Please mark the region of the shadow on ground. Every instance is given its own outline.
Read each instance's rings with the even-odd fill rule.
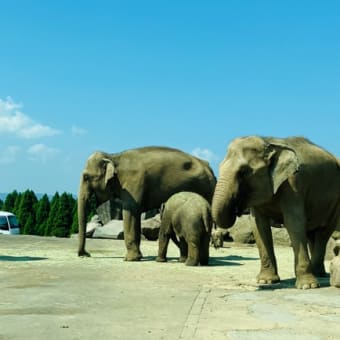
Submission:
[[[43,257],[39,257],[23,256],[1,256],[0,254],[0,261],[16,262],[20,262],[35,261],[47,260],[48,258]]]
[[[290,279],[285,279],[280,281],[280,282],[272,284],[259,284],[258,287],[259,290],[272,290],[270,291],[276,290],[290,288],[295,288],[295,284],[296,280],[295,278],[288,278]],[[328,274],[324,277],[319,277],[317,278],[320,285],[320,288],[325,287],[330,287],[329,276]]]

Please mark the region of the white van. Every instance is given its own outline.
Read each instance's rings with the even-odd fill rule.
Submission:
[[[4,211],[0,211],[0,234],[16,234],[14,235],[20,234],[20,226],[16,217],[13,213],[8,212]]]

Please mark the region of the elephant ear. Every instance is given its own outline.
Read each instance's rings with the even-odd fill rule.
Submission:
[[[106,157],[104,160],[106,164],[105,177],[105,185],[107,185],[109,181],[109,180],[113,178],[115,173],[115,167],[113,163],[110,159],[106,159]]]
[[[291,176],[295,174],[299,169],[299,162],[295,151],[291,148],[287,146],[279,144],[270,144],[267,148],[267,157],[270,161],[270,172],[272,180],[273,186],[273,193],[275,194],[283,182],[287,180]]]

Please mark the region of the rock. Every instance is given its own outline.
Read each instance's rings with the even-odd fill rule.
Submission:
[[[250,222],[250,218],[253,218],[249,215],[241,215],[243,216],[238,217],[235,222],[233,226],[229,229],[229,234],[231,238],[234,242],[240,243],[251,244],[255,243],[255,241],[252,230]]]
[[[112,220],[102,226],[101,224],[96,226],[92,232],[92,238],[105,238],[120,239],[124,239],[124,231],[123,220]],[[157,240],[159,232],[161,220],[160,222],[160,216],[159,214],[149,219],[143,220],[141,223],[142,235],[145,239],[150,240]]]
[[[254,219],[251,215],[247,214],[248,215],[243,215],[237,218],[235,224],[224,233],[224,239],[226,240],[227,235],[227,240],[231,240],[238,243],[249,244],[254,244],[255,240],[252,229],[250,219]],[[291,242],[287,231],[284,227],[278,224],[273,224],[272,231],[273,241],[275,245],[291,246]],[[216,228],[218,229],[227,230],[222,228]]]
[[[325,260],[332,260],[334,256],[334,251],[333,251],[336,245],[337,245],[337,241],[332,237],[331,236],[327,243],[326,247],[325,256]]]
[[[91,219],[90,222],[87,223],[86,228],[86,237],[93,237],[93,235],[95,231],[98,227],[102,227],[102,224],[100,220],[98,215],[94,215]]]
[[[122,204],[120,200],[118,199],[113,199],[105,202],[99,206],[98,206],[96,210],[98,215],[99,215],[100,220],[105,224],[109,223],[112,220],[121,220],[122,218]]]
[[[123,234],[124,236],[123,229],[123,221],[121,220],[111,220],[103,226],[96,228],[94,232],[92,237],[95,238],[105,238],[120,239],[124,239]]]
[[[153,209],[142,213],[141,216],[141,221],[150,219],[158,214],[159,214],[159,209]]]
[[[340,248],[340,244],[339,240],[335,241],[332,237],[331,239],[333,239],[335,243],[333,247],[333,257],[330,263],[330,285],[336,287],[340,288],[340,253],[339,255]]]
[[[289,246],[291,246],[291,242],[287,229],[282,226],[283,227],[272,227],[272,234],[274,245]]]
[[[142,221],[141,223],[142,233],[148,241],[149,240],[154,240],[152,241],[158,240],[158,237],[161,223],[160,214],[157,214],[151,218],[143,220]]]

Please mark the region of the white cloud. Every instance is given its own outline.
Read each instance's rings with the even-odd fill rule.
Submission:
[[[2,149],[0,149],[0,164],[9,164],[15,162],[17,156],[21,149],[19,146],[7,146],[6,148]]]
[[[72,126],[72,135],[82,135],[87,133],[87,130],[84,129],[76,126]]]
[[[210,150],[208,149],[196,147],[191,153],[193,153],[191,154],[197,157],[205,160],[209,162],[212,162],[217,161],[218,157]]]
[[[54,157],[59,153],[59,149],[49,147],[43,144],[35,144],[30,147],[27,151],[30,160],[37,161],[45,162],[50,159]]]
[[[47,137],[56,135],[61,132],[48,126],[38,123],[31,119],[31,118],[21,111],[23,105],[15,103],[10,97],[7,97],[5,101],[0,98],[0,134],[12,134],[19,137],[28,139],[32,138]]]

